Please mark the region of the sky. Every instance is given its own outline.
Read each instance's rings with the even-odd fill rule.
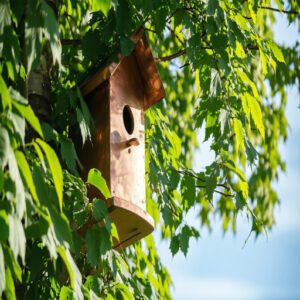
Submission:
[[[168,243],[159,242],[158,251],[163,262],[170,272],[174,285],[172,292],[173,299],[178,300],[200,299],[207,300],[223,300],[227,299],[250,300],[287,300],[300,299],[300,179],[300,111],[298,107],[300,102],[300,96],[297,88],[288,88],[288,100],[286,113],[290,128],[288,142],[280,146],[282,156],[287,162],[287,172],[280,175],[279,182],[274,186],[282,202],[275,212],[277,224],[267,237],[262,235],[256,240],[252,236],[243,249],[244,243],[249,233],[251,226],[243,215],[238,219],[237,226],[238,230],[235,236],[231,233],[223,234],[220,222],[217,218],[213,225],[213,231],[209,234],[206,229],[201,231],[201,238],[190,243],[190,248],[186,259],[181,253],[172,258]],[[289,26],[284,17],[278,15],[278,22],[275,27],[275,40],[281,44],[291,45],[291,43],[300,38],[296,27]],[[203,157],[211,157],[207,145],[202,146],[196,157],[195,161],[203,160]],[[195,219],[191,222],[197,222],[192,213],[190,217]],[[195,168],[199,167],[195,162]],[[155,239],[159,240],[157,234]]]

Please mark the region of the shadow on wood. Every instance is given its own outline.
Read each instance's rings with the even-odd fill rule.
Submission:
[[[88,172],[92,168],[98,168],[106,180],[111,192],[112,197],[107,203],[111,219],[116,225],[120,240],[113,243],[115,248],[123,248],[153,232],[153,221],[150,215],[146,212],[145,191],[145,147],[144,124],[144,110],[158,102],[166,95],[151,52],[142,28],[136,34],[132,36],[132,40],[135,44],[135,48],[130,55],[121,57],[118,64],[114,63],[101,69],[82,84],[81,89],[83,95],[89,108],[95,124],[95,131],[91,142],[86,142],[83,148],[79,150],[79,156],[84,168],[82,176],[86,181]],[[90,200],[94,197],[103,198],[96,189],[90,188],[89,193]]]

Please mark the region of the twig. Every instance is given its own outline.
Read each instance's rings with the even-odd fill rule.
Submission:
[[[180,37],[176,34],[175,30],[173,30],[168,24],[167,27],[170,31],[180,43],[182,45],[184,45],[184,41],[182,41]]]
[[[220,194],[225,197],[234,197],[234,195],[222,192],[218,190],[213,190],[214,193],[216,193]],[[199,188],[205,188],[205,189],[208,187],[204,186],[197,185],[196,187]]]
[[[156,31],[150,28],[145,27],[144,30],[147,31],[154,33],[158,33]]]
[[[179,171],[181,170],[177,171],[182,174],[185,174],[194,178],[201,182],[206,182],[206,180],[199,177],[191,172],[187,171]],[[221,187],[229,191],[230,191],[230,189],[227,185],[220,183],[216,185],[219,187]]]
[[[160,57],[156,57],[155,60],[157,62],[162,62],[169,61],[171,60],[179,57],[186,54],[186,49],[182,49],[177,52],[173,54],[166,56]]]
[[[170,55],[160,57],[156,57],[155,60],[157,63],[160,62],[164,62],[169,61],[184,55],[186,54],[186,49],[182,49]],[[259,50],[258,46],[256,45],[248,45],[248,46],[243,48],[246,53],[249,50]],[[215,49],[211,46],[203,46],[199,48],[203,50],[213,50]],[[214,53],[214,57],[216,55],[215,51]],[[226,45],[226,47],[229,47],[229,45]]]
[[[182,65],[178,68],[181,69],[190,65],[190,63],[186,63]]]
[[[291,10],[287,10],[283,9],[282,10],[275,8],[267,6],[258,6],[258,8],[263,9],[269,10],[277,12],[280,12],[288,14],[292,14],[297,15],[299,14],[298,11]]]
[[[61,42],[62,45],[74,45],[76,46],[82,43],[83,42],[79,39],[62,39]]]

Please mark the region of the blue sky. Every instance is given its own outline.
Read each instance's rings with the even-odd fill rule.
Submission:
[[[243,249],[244,242],[250,230],[250,225],[244,215],[238,219],[238,231],[236,237],[229,233],[224,236],[221,230],[221,225],[218,219],[215,220],[212,233],[202,230],[200,239],[191,243],[187,259],[181,253],[172,259],[168,244],[161,242],[158,250],[164,264],[168,267],[174,283],[173,298],[179,300],[197,299],[214,300],[228,299],[253,300],[300,299],[300,179],[300,109],[298,108],[300,101],[299,91],[295,88],[290,88],[288,92],[287,117],[290,127],[289,138],[286,144],[280,146],[282,155],[287,163],[287,174],[281,174],[279,181],[275,187],[282,201],[281,206],[276,209],[276,217],[277,223],[273,231],[269,233],[268,238],[262,236],[257,239],[251,238]],[[278,16],[278,23],[275,27],[275,38],[279,43],[290,44],[299,38],[296,27],[289,26],[284,17]],[[198,157],[211,157],[208,147],[204,145],[197,154],[195,161],[199,161]],[[194,223],[198,222],[191,213]],[[196,162],[194,167],[199,168]]]

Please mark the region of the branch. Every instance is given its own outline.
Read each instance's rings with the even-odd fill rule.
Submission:
[[[186,54],[186,49],[181,49],[179,51],[167,56],[156,57],[155,59],[156,63],[169,61],[184,55]],[[244,50],[247,54],[248,50],[259,50],[259,47],[256,45],[247,45],[247,47],[244,47]],[[202,46],[204,47],[200,47],[200,49],[205,50],[213,50],[215,49],[211,46]],[[226,45],[226,47],[229,47],[229,45]]]
[[[168,25],[167,26],[167,27],[172,34],[173,35],[174,35],[176,39],[180,42],[181,45],[185,44],[184,43],[172,28]]]
[[[74,45],[76,46],[82,43],[83,42],[79,39],[63,39],[62,38],[61,43],[63,46],[66,45]]]
[[[176,58],[186,54],[186,49],[182,49],[177,52],[173,54],[166,56],[160,57],[156,57],[155,60],[157,62],[162,62],[169,61]]]
[[[258,6],[258,8],[263,9],[269,10],[277,12],[283,12],[281,13],[291,14],[298,15],[298,11],[290,10],[286,10],[282,9],[282,10],[275,8],[267,6]]]
[[[188,171],[178,171],[179,173],[184,174],[185,174],[192,177],[196,179],[200,182],[206,182],[206,180],[199,177],[193,173]],[[219,187],[221,187],[229,191],[230,191],[230,189],[227,185],[220,183],[216,185]],[[204,185],[203,188],[205,188]]]
[[[225,197],[234,197],[234,195],[225,193],[218,190],[215,190],[212,192],[220,194]],[[208,188],[205,186],[200,186],[198,185],[195,187],[200,188]]]
[[[144,30],[147,31],[157,34],[158,33],[154,30],[150,28],[145,27]]]

